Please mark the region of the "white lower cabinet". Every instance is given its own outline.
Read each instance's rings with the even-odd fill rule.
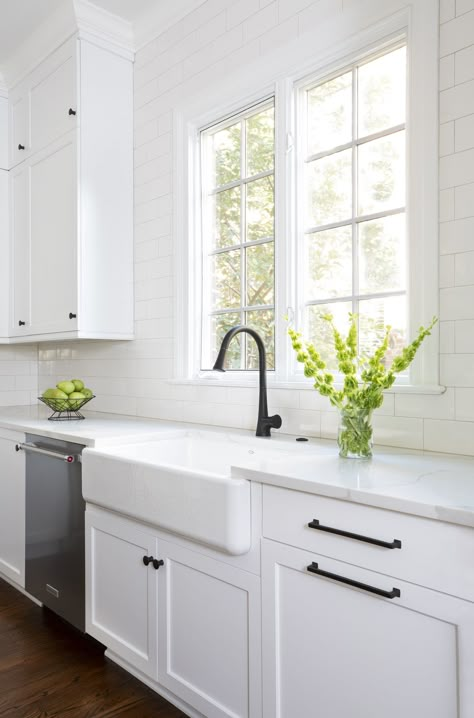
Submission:
[[[150,529],[108,512],[88,509],[86,513],[87,551],[87,632],[103,643],[120,658],[153,680],[159,692],[161,686],[207,718],[261,718],[261,685],[260,580],[258,576],[164,539]]]
[[[152,556],[155,549],[155,538],[138,526],[106,513],[97,514],[86,511],[86,630],[120,657],[151,678],[155,677],[157,668],[156,643],[156,605],[158,572],[145,567],[142,558]]]
[[[474,707],[474,604],[382,574],[269,540],[262,540],[262,566],[263,714],[264,718],[420,718],[473,718]],[[391,598],[372,593],[370,588],[398,594]],[[333,575],[329,577],[308,571],[308,567]],[[364,584],[365,588],[348,585],[347,580]]]
[[[17,435],[13,432],[1,430],[0,435],[0,573],[23,588],[25,584],[25,460],[24,453],[15,451],[15,447],[18,442],[24,441],[24,435]]]

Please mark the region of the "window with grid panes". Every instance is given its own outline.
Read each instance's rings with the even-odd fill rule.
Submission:
[[[340,330],[347,331],[349,312],[358,313],[360,351],[371,352],[381,339],[384,323],[392,326],[390,348],[386,359],[388,363],[406,342],[407,326],[406,193],[405,121],[406,117],[406,46],[400,46],[351,66],[326,79],[302,88],[300,155],[301,180],[299,204],[303,221],[298,272],[299,300],[302,311],[304,332],[320,350],[332,370],[337,366],[332,349],[332,332],[322,316],[331,312]]]
[[[201,368],[205,370],[212,367],[224,335],[233,326],[246,325],[256,330],[263,338],[267,351],[267,369],[273,369],[275,365],[274,321],[275,317],[274,183],[274,100],[253,107],[201,132],[202,246],[203,257],[202,324]],[[255,342],[245,334],[239,334],[229,346],[226,367],[235,370],[257,369],[258,357]]]

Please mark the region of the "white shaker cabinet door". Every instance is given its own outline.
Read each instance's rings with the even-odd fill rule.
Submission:
[[[264,539],[262,565],[264,700],[264,718],[412,718],[472,718],[474,702],[474,604],[348,564]],[[392,599],[369,592],[369,586],[390,593],[395,589],[401,592]],[[366,585],[366,589],[349,585],[339,579],[356,581]],[[332,573],[332,577],[310,572],[317,565],[316,571]]]
[[[0,573],[24,588],[25,582],[25,459],[24,452],[16,452],[15,447],[18,442],[24,441],[24,436],[16,436],[11,432],[0,433]]]
[[[40,150],[76,126],[77,101],[76,88],[76,51],[77,41],[73,39],[65,44],[49,57],[34,71],[29,93],[30,103],[30,124],[31,148],[34,153]]]
[[[24,163],[10,171],[10,222],[11,246],[12,288],[12,307],[10,313],[11,324],[10,333],[14,336],[23,336],[31,333],[30,328],[30,248],[29,225],[29,167]]]
[[[77,325],[77,209],[76,147],[75,132],[73,131],[34,156],[30,169],[31,297],[31,334],[75,330]]]
[[[129,522],[116,517],[87,510],[86,518],[86,629],[89,634],[104,644],[118,656],[152,678],[156,678],[156,586],[158,571],[154,570],[152,563],[145,565],[143,559],[155,555],[155,538]]]
[[[261,718],[261,668],[260,581],[259,577],[171,543],[159,540],[159,556],[165,563],[160,569],[159,590],[159,637],[158,682],[208,718]]]

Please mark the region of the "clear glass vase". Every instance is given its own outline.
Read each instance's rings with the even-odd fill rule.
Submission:
[[[372,423],[372,410],[363,410],[359,408],[348,407],[340,411],[340,422],[338,434],[339,455],[344,458],[349,458],[368,459],[372,457],[373,434]]]

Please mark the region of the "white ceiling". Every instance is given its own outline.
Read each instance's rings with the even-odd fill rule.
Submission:
[[[27,36],[57,8],[65,0],[0,0],[0,65],[2,65],[5,61]]]
[[[154,6],[158,4],[169,4],[170,0],[93,0],[93,4],[98,6],[109,12],[119,16],[130,22],[136,21],[138,17],[147,12]]]

